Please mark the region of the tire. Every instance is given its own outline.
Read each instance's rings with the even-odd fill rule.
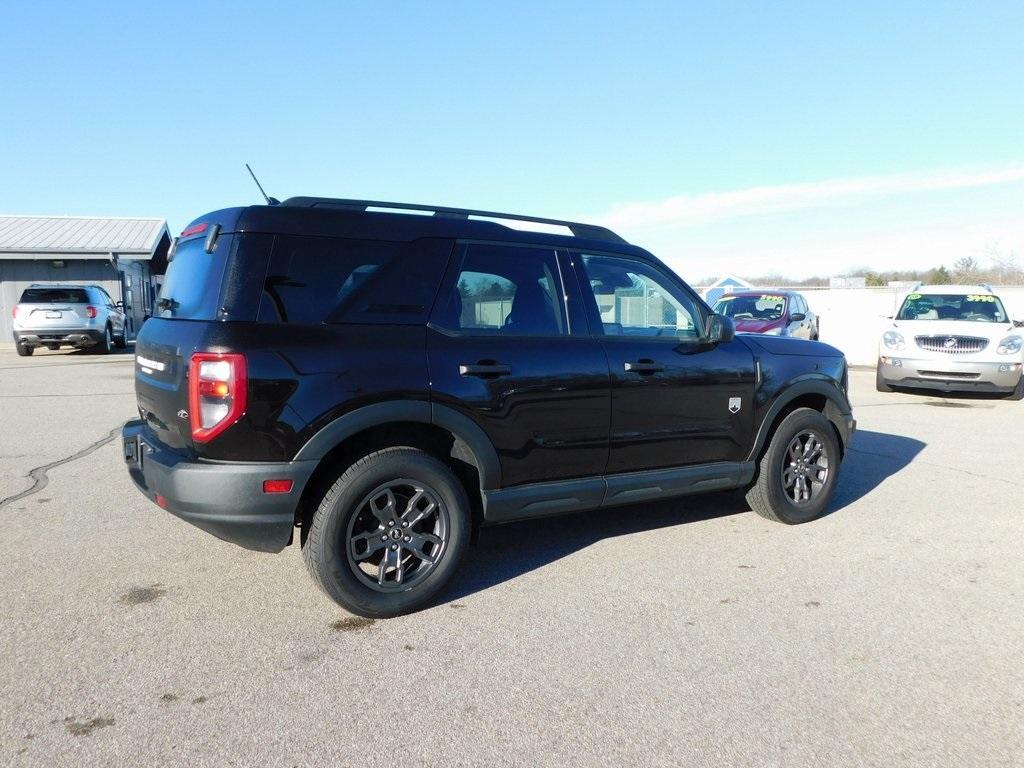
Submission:
[[[747,490],[746,499],[753,511],[770,520],[792,525],[808,522],[821,516],[829,504],[838,480],[841,460],[838,440],[831,422],[817,410],[799,407],[783,419],[772,436],[769,444],[760,461],[754,482]],[[794,455],[790,448],[796,444],[805,449],[802,455],[813,462],[807,468],[792,465]],[[804,473],[803,485],[810,497],[797,503],[793,497],[800,487],[799,475],[802,468]],[[787,490],[783,473],[787,470],[796,478],[792,489]],[[821,451],[815,456],[815,448],[806,449],[812,442],[802,440],[805,435],[813,436]],[[799,449],[795,455],[801,456]]]
[[[397,446],[372,453],[346,469],[321,498],[302,549],[309,575],[330,598],[352,613],[369,618],[389,618],[422,608],[445,586],[456,571],[470,539],[472,522],[469,500],[461,483],[445,464],[421,450]],[[410,519],[432,504],[434,511],[406,526]],[[416,508],[411,507],[417,489],[420,493]],[[427,535],[441,543],[426,540]]]
[[[19,343],[16,346],[17,353],[19,356],[26,357],[31,356],[34,352],[34,347]]]
[[[880,370],[876,368],[876,388],[877,392],[890,393],[894,391],[892,387],[887,382],[883,377]]]
[[[104,330],[104,335],[101,341],[94,345],[92,349],[97,354],[109,354],[113,346],[111,329],[108,324]]]
[[[1024,400],[1024,373],[1022,376],[1013,392],[1008,395],[1005,399],[1012,401],[1019,401]]]
[[[57,351],[61,348],[59,344],[47,344],[46,346],[49,350],[53,351]]]
[[[127,344],[126,331],[121,334],[123,335],[113,337],[113,341],[114,345],[117,349],[122,350],[126,348]]]

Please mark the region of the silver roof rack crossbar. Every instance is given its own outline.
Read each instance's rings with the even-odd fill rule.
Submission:
[[[517,221],[564,227],[576,237],[618,243],[627,243],[624,239],[612,231],[602,226],[537,217],[488,211],[431,205],[316,197],[293,197],[285,200],[282,205],[288,207],[311,207],[338,208],[347,210],[366,211],[370,209],[392,209],[396,211],[414,211],[425,212],[441,217],[465,219],[476,217]]]

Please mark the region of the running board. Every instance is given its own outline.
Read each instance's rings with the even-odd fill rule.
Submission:
[[[721,462],[709,464],[532,484],[483,492],[483,515],[485,523],[499,523],[675,497],[718,490],[738,488],[750,482],[755,474],[755,464],[751,462]]]

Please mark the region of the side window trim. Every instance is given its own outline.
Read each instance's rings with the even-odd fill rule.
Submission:
[[[566,299],[566,283],[558,249],[547,245],[471,239],[460,239],[455,241],[455,245],[439,290],[428,318],[429,327],[448,336],[470,338],[569,338],[572,334]],[[558,282],[556,294],[557,302],[556,311],[560,312],[565,331],[557,334],[525,334],[494,332],[474,332],[481,329],[455,329],[447,327],[439,318],[446,311],[470,251],[473,246],[505,248],[519,248],[550,251],[555,260],[556,268],[555,278]]]
[[[693,341],[698,344],[703,343],[707,336],[707,327],[708,319],[713,312],[694,290],[672,272],[662,269],[659,264],[630,254],[596,250],[576,251],[566,252],[575,267],[579,289],[583,293],[587,319],[590,326],[590,335],[602,338],[614,339],[619,337],[605,333],[596,298],[591,288],[588,276],[582,261],[584,255],[604,257],[639,263],[654,272],[668,284],[675,287],[689,299],[696,315],[694,320],[698,334]],[[677,344],[691,341],[678,337],[644,337],[651,341],[664,341]]]

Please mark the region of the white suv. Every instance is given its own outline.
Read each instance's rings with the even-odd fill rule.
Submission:
[[[114,301],[102,287],[95,285],[31,284],[23,293],[13,312],[13,334],[18,354],[22,356],[30,356],[38,346],[45,346],[54,350],[64,346],[87,348],[103,353],[110,352],[112,345],[123,349],[126,345],[126,317],[122,303]]]
[[[1020,328],[1015,327],[1002,302],[988,286],[922,285],[906,296],[898,312],[880,339],[876,383],[878,391],[889,392],[896,386],[936,389],[944,391],[966,390],[1008,393],[1016,400],[1024,399],[1024,337]]]

